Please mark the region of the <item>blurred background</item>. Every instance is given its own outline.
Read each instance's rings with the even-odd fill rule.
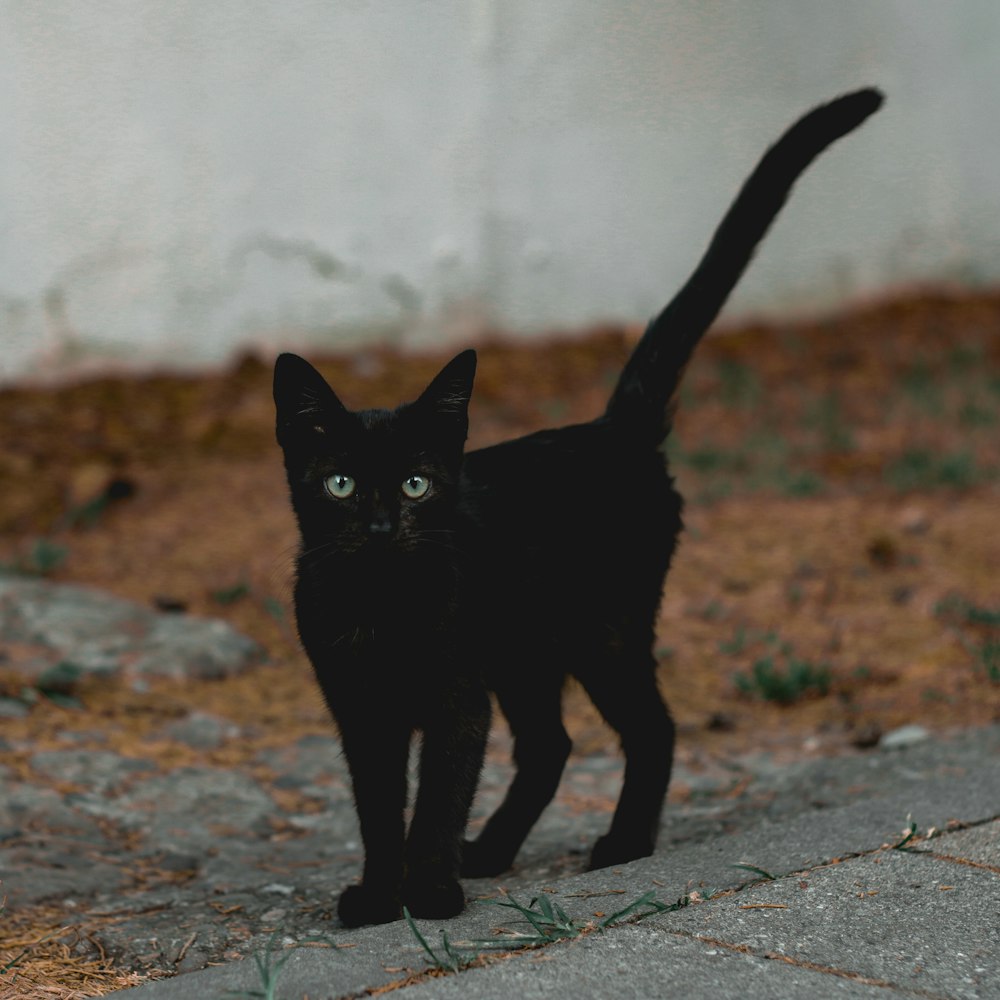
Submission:
[[[13,2],[0,7],[0,121],[4,134],[0,186],[0,370],[4,379],[120,363],[203,367],[250,345],[308,344],[331,349],[378,342],[421,346],[468,339],[489,328],[523,336],[599,322],[642,322],[689,271],[724,207],[766,144],[805,109],[846,90],[877,84],[890,96],[880,119],[813,167],[731,304],[730,316],[807,314],[924,282],[978,288],[1000,277],[997,170],[1000,138],[989,117],[998,80],[997,42],[1000,11],[987,0],[952,5],[854,0],[838,3],[552,0],[544,5],[488,0],[426,2],[150,3],[110,0],[97,4]]]
[[[644,325],[684,281],[744,177],[784,128],[813,105],[866,84],[885,90],[884,109],[810,166],[685,378],[669,457],[686,502],[685,533],[667,584],[656,647],[662,685],[680,728],[673,815],[740,799],[761,761],[864,752],[1000,720],[1000,137],[1000,7],[994,2],[636,0],[474,0],[219,2],[0,0],[0,826],[46,829],[44,807],[77,809],[81,787],[130,787],[132,764],[175,777],[180,802],[195,772],[212,788],[222,768],[288,813],[271,820],[275,839],[298,836],[286,816],[349,816],[348,791],[327,770],[333,730],[293,630],[289,584],[296,537],[273,428],[270,367],[279,348],[307,354],[350,407],[393,405],[416,396],[455,349],[480,350],[470,445],[595,417]],[[572,686],[565,702],[578,770],[615,748],[613,736]],[[148,930],[123,928],[98,948],[134,971],[165,962],[128,951]],[[67,919],[61,908],[21,910],[23,942],[35,943]],[[221,619],[259,645],[254,656],[221,633],[199,647],[191,616]],[[560,803],[599,819],[612,800],[562,789]],[[318,763],[298,785],[275,764],[290,748]],[[56,978],[79,974],[82,953],[58,942],[31,954],[67,958]],[[23,812],[4,814],[5,782],[19,782]],[[505,759],[504,726],[497,725],[490,761]],[[239,935],[200,962],[249,947]]]
[[[272,727],[328,726],[289,621],[290,568],[296,540],[274,438],[269,369],[278,348],[308,352],[349,405],[392,405],[417,395],[455,346],[476,345],[482,354],[472,413],[472,446],[596,415],[645,322],[685,279],[737,188],[767,146],[808,107],[868,83],[886,91],[886,107],[809,169],[686,378],[670,455],[688,505],[688,530],[664,599],[660,652],[666,691],[692,741],[834,750],[875,744],[893,726],[990,722],[1000,711],[998,468],[1000,321],[1000,136],[991,117],[1000,17],[996,4],[639,2],[462,3],[78,4],[49,0],[0,6],[0,365],[0,563],[15,577],[86,583],[167,613],[221,616],[263,644],[275,673],[245,682],[243,714],[272,717]],[[8,632],[0,672],[9,724],[59,731],[78,717],[49,711]],[[103,685],[72,661],[59,683],[72,708],[151,696],[149,684]],[[156,700],[181,713],[193,698],[233,711],[237,680]],[[580,746],[610,746],[599,720],[570,692]]]

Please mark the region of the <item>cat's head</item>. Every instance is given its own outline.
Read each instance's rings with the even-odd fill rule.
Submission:
[[[394,409],[348,410],[319,372],[299,356],[285,353],[278,357],[274,373],[277,439],[283,450],[293,508],[297,516],[305,548],[326,542],[341,553],[386,552],[417,552],[446,545],[446,533],[453,523],[476,359],[474,350],[460,353],[442,369],[417,400]]]

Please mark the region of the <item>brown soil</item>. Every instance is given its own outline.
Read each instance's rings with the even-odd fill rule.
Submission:
[[[671,449],[680,487],[687,500],[687,529],[667,585],[659,629],[662,686],[680,726],[681,755],[768,750],[786,757],[871,745],[885,730],[914,721],[936,730],[1000,720],[1000,484],[1000,296],[925,295],[808,323],[743,326],[708,338],[687,373]],[[218,766],[247,761],[264,745],[331,727],[289,622],[290,571],[296,538],[273,434],[269,363],[248,356],[225,372],[201,376],[106,377],[58,387],[16,387],[0,392],[0,564],[88,584],[140,601],[225,618],[266,646],[271,660],[245,677],[218,682],[160,685],[141,693],[92,681],[77,693],[79,707],[62,707],[40,697],[26,719],[4,721],[3,736],[21,748],[40,748],[70,730],[104,735],[108,748],[155,758],[165,767],[188,762],[184,747],[147,738],[165,719],[197,708],[234,720],[245,735],[207,756]],[[481,345],[471,444],[483,445],[545,426],[588,419],[599,412],[639,330],[605,328],[526,345],[489,337]],[[60,919],[42,908],[7,926],[32,951],[16,995],[76,997],[128,984],[106,964],[80,965],[60,938],[36,944]],[[446,358],[374,351],[315,360],[349,405],[391,405],[416,395]],[[827,693],[807,689],[789,705],[737,686],[759,664],[830,672]],[[577,689],[567,691],[567,720],[579,751],[611,747],[614,739]],[[19,696],[24,684],[0,664],[0,694]],[[28,749],[4,754],[5,766],[25,768]]]
[[[996,630],[940,603],[955,594],[978,609],[997,609],[1000,524],[1000,297],[927,295],[807,323],[744,326],[708,338],[688,371],[672,444],[679,484],[688,501],[684,538],[667,585],[660,626],[662,682],[686,743],[724,752],[760,747],[793,753],[834,751],[910,721],[937,729],[986,723],[1000,717]],[[222,616],[266,645],[271,662],[243,679],[160,688],[143,694],[91,685],[79,694],[84,708],[59,708],[42,700],[25,720],[5,722],[5,735],[41,742],[62,730],[103,728],[123,750],[164,717],[196,707],[228,716],[268,741],[330,726],[289,620],[289,578],[295,535],[273,433],[269,364],[248,355],[226,372],[202,376],[107,377],[59,387],[15,387],[0,393],[0,420],[7,437],[0,459],[0,562],[105,589],[141,602],[182,606],[194,614]],[[599,411],[639,330],[603,329],[526,345],[491,337],[481,343],[471,445],[485,444],[541,427],[587,419]],[[416,395],[448,355],[405,355],[374,349],[356,355],[314,359],[349,405],[391,405]],[[733,683],[763,659],[783,671],[793,659],[830,675],[829,690],[780,705]],[[612,738],[581,695],[571,689],[566,702],[578,749],[609,746]],[[16,694],[18,681],[8,676],[1,686]]]

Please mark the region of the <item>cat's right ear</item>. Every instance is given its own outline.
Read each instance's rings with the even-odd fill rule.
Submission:
[[[299,431],[305,426],[322,426],[324,417],[345,412],[344,406],[321,374],[303,358],[291,353],[283,353],[276,359],[273,382],[273,394],[276,410],[276,430],[279,443],[285,446],[290,432]]]

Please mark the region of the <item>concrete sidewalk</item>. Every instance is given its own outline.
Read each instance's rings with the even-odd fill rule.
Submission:
[[[440,946],[442,929],[463,954],[487,956],[457,972],[430,974],[426,956],[406,922],[331,934],[330,946],[278,951],[277,990],[268,994],[258,964],[251,959],[157,981],[113,995],[141,1000],[212,1000],[236,996],[318,1000],[364,996],[390,990],[414,998],[590,998],[865,997],[1000,998],[1000,767],[994,738],[980,740],[970,732],[962,764],[930,781],[900,782],[893,768],[892,788],[838,807],[804,811],[795,816],[664,852],[632,864],[540,884],[517,896],[521,904],[542,895],[582,925],[595,923],[652,891],[661,904],[671,904],[695,892],[713,897],[600,931],[587,930],[572,939],[521,952],[482,945],[508,931],[530,931],[517,912],[474,901],[461,917],[446,922],[418,921],[419,929],[434,949]],[[847,759],[825,765],[833,778],[858,764]],[[912,818],[919,836],[900,846]],[[776,876],[765,881],[740,863]],[[477,882],[466,886],[474,898]]]

